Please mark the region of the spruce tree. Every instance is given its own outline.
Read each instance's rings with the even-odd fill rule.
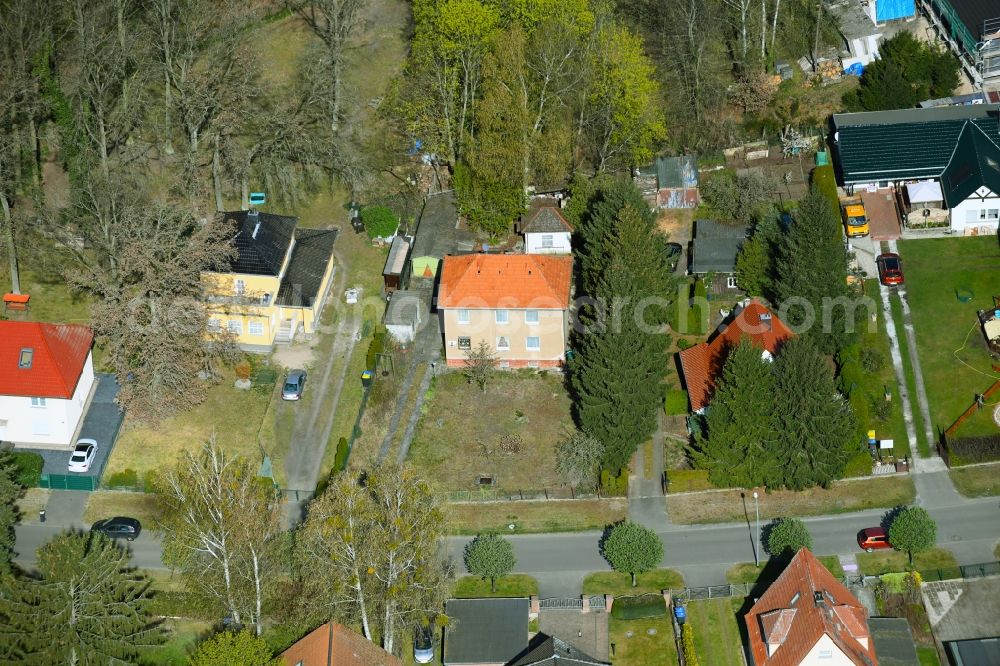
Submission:
[[[840,221],[836,219],[827,201],[814,189],[801,203],[794,223],[779,246],[776,260],[772,299],[778,302],[786,313],[782,317],[793,329],[807,325],[811,314],[814,319],[804,334],[813,339],[819,351],[832,355],[848,344],[853,334],[848,328],[847,310],[854,305],[849,305],[847,279],[848,259],[840,228]],[[825,313],[829,314],[828,321],[824,321]]]
[[[808,338],[798,337],[785,343],[775,362],[776,445],[774,450],[780,466],[783,486],[795,491],[817,485],[825,486],[842,475],[846,463],[857,446],[855,418],[848,403],[836,388],[832,366],[828,359],[819,353]]]
[[[747,487],[773,484],[780,476],[775,449],[777,438],[775,427],[776,407],[775,382],[772,363],[763,358],[761,350],[753,346],[746,337],[738,345],[730,350],[706,415],[706,434],[698,438],[691,457],[702,467],[709,470],[709,477],[715,485]]]
[[[21,495],[23,489],[18,481],[18,470],[12,453],[8,451],[0,451],[0,572],[9,572],[15,541],[14,527],[19,518],[15,503]]]

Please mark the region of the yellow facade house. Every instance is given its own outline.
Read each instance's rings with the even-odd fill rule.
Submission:
[[[314,334],[329,294],[334,268],[333,247],[338,231],[332,230],[297,228],[297,218],[252,211],[225,212],[224,219],[235,224],[234,246],[238,252],[226,272],[203,272],[202,279],[206,289],[209,314],[208,332],[227,331],[244,351],[267,353],[278,343],[289,343],[301,336],[310,337]]]

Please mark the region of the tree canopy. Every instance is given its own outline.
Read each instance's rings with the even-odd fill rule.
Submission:
[[[812,537],[804,523],[800,520],[795,518],[780,518],[770,525],[766,543],[767,551],[773,556],[779,556],[785,554],[793,555],[802,548],[812,549]]]
[[[636,584],[636,574],[645,572],[657,567],[663,556],[663,543],[657,534],[648,528],[627,519],[612,526],[601,543],[601,553],[614,570],[631,574],[633,588]]]
[[[925,508],[917,506],[908,506],[896,515],[889,526],[888,533],[889,542],[895,549],[907,552],[910,564],[913,564],[913,554],[924,551],[934,546],[937,541],[937,525]]]
[[[476,537],[466,545],[464,552],[464,562],[468,571],[475,575],[490,579],[492,592],[496,592],[496,579],[510,573],[516,564],[516,559],[510,542],[495,533],[488,533]]]
[[[911,108],[923,100],[951,96],[959,83],[959,63],[955,56],[945,48],[919,41],[910,31],[900,31],[891,38],[881,43],[879,47],[879,57],[866,67],[857,90],[845,95],[844,101],[850,110],[865,111]]]
[[[188,666],[230,666],[237,663],[243,666],[281,666],[285,661],[274,657],[268,643],[252,632],[244,630],[237,632],[224,631],[216,634],[198,644],[197,648],[188,659]]]

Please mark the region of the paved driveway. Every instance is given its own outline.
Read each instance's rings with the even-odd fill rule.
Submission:
[[[900,220],[894,204],[892,191],[888,189],[881,189],[874,193],[862,192],[861,196],[869,220],[871,239],[874,241],[895,240],[901,237]]]

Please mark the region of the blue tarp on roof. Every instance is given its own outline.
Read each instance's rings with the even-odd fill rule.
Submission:
[[[915,17],[915,0],[876,0],[876,23],[888,21]]]

